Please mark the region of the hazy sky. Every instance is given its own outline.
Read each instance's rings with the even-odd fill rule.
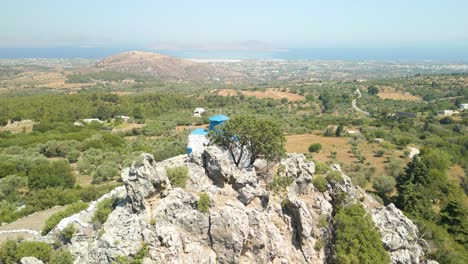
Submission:
[[[273,0],[237,0],[233,1],[213,0],[170,0],[164,1],[152,0],[0,0],[0,46],[9,47],[25,46],[96,45],[102,46],[131,45],[150,45],[161,42],[180,43],[222,43],[255,40],[269,43],[276,47],[393,47],[468,48],[468,0],[462,0]]]

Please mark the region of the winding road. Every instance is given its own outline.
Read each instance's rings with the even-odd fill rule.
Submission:
[[[359,89],[358,90],[357,88],[355,93],[359,96],[353,100],[352,103],[352,107],[357,111],[365,115],[366,116],[370,116],[370,113],[366,111],[365,111],[357,106],[357,99],[361,97],[362,95]]]

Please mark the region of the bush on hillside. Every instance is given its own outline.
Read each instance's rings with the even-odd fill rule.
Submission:
[[[187,166],[180,166],[178,167],[170,168],[166,169],[166,172],[169,179],[173,187],[181,187],[181,188],[185,187],[186,183],[186,181],[189,179],[188,174],[189,171]]]

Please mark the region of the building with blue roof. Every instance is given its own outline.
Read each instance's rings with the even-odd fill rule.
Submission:
[[[225,122],[229,120],[229,117],[228,117],[224,115],[221,114],[210,117],[210,121],[209,130],[213,130],[215,126],[221,125],[225,123]]]
[[[208,146],[209,140],[207,136],[209,132],[209,131],[214,130],[216,126],[224,124],[225,122],[229,120],[229,117],[225,116],[226,115],[218,114],[220,115],[211,116],[210,121],[209,129],[197,128],[192,131],[191,132],[188,137],[187,154],[189,155],[193,152],[203,152],[204,149],[207,144]]]

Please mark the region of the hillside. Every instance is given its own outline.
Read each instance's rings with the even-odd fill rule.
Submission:
[[[98,67],[106,70],[151,76],[163,79],[172,80],[181,80],[190,81],[216,79],[229,79],[242,76],[238,73],[233,71],[229,71],[219,67],[215,67],[209,64],[194,62],[189,60],[172,57],[157,53],[138,51],[130,51],[108,57],[97,63]]]
[[[51,242],[63,239],[65,227],[73,224],[73,233],[65,244],[75,258],[75,263],[128,263],[133,260],[139,263],[317,263],[340,262],[340,244],[344,241],[340,237],[353,228],[345,220],[357,217],[362,238],[367,237],[375,242],[360,241],[367,244],[364,251],[359,253],[382,258],[377,263],[438,263],[426,259],[422,246],[426,242],[418,237],[418,228],[393,205],[382,206],[360,188],[353,185],[347,176],[343,175],[338,165],[333,166],[336,176],[325,185],[320,187],[313,162],[307,161],[303,155],[290,154],[280,162],[285,169],[272,179],[257,177],[256,169],[246,170],[235,167],[227,153],[216,147],[208,147],[204,153],[195,155],[189,160],[183,155],[157,163],[151,155],[145,154],[129,168],[122,170],[122,178],[125,185],[114,192],[115,197],[113,205],[99,224],[93,222],[105,198],[80,213],[64,219],[42,240]],[[188,169],[187,185],[176,186],[167,170],[186,165]],[[272,189],[272,183],[277,182],[276,177],[287,177],[293,179],[289,186],[282,184]],[[260,161],[255,167],[263,166]]]

